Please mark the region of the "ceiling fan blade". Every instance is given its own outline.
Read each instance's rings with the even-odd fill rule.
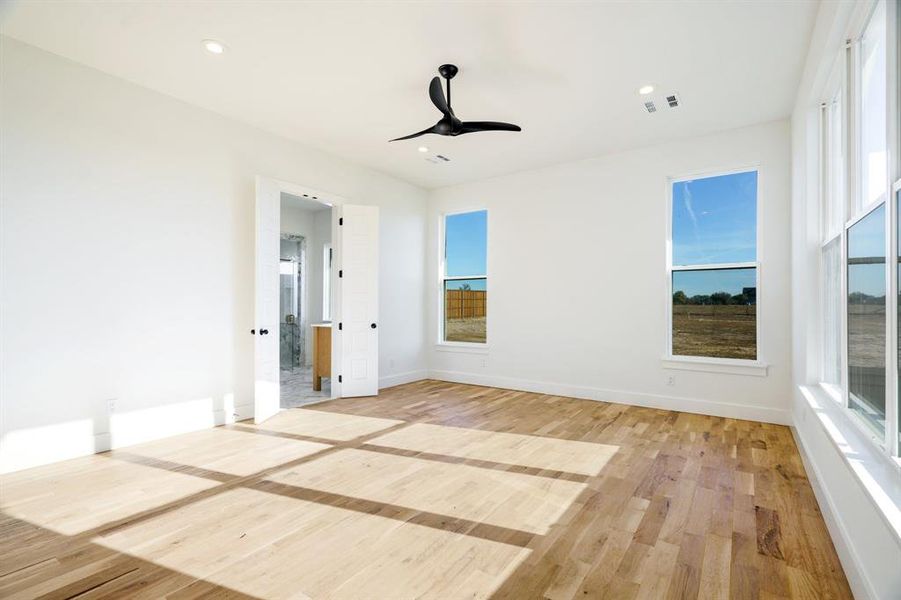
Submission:
[[[429,95],[431,100],[438,110],[445,114],[452,113],[445,97],[439,77],[435,76],[431,81],[429,88]]]
[[[391,142],[395,141],[399,141],[413,138],[418,137],[422,135],[432,133],[436,133],[435,126],[433,126],[421,131],[405,136],[389,140]]]
[[[521,129],[518,125],[501,122],[483,121],[472,121],[468,122],[463,122],[460,132],[461,134],[485,131],[521,131]]]

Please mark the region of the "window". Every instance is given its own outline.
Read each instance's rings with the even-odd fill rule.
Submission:
[[[897,435],[896,446],[898,454],[901,457],[901,404],[898,400],[901,396],[901,178],[894,184],[895,194],[896,216],[896,235],[897,239],[895,245],[896,250],[897,296],[896,311],[897,319],[896,338],[895,342],[898,349],[897,355],[898,363],[897,378],[898,386],[895,392],[895,398],[896,430]]]
[[[841,398],[842,364],[842,329],[844,305],[842,294],[842,271],[843,267],[842,236],[846,218],[845,185],[845,157],[844,124],[845,116],[843,105],[845,58],[843,53],[836,62],[829,87],[831,91],[821,110],[821,140],[822,158],[821,201],[823,225],[822,229],[823,241],[821,249],[822,321],[823,331],[821,343],[822,353],[821,382],[830,387],[834,398]]]
[[[848,407],[879,435],[884,437],[886,412],[886,306],[885,205],[882,204],[848,228],[847,271],[848,296],[847,300],[848,346]]]
[[[842,318],[843,304],[841,292],[842,262],[841,235],[838,235],[824,246],[822,252],[823,286],[823,337],[822,341],[823,361],[821,381],[828,385],[833,386],[833,390],[840,392],[841,379],[842,341]]]
[[[322,307],[323,321],[328,321],[331,319],[330,314],[330,280],[333,254],[331,244],[324,244],[323,249],[323,292]]]
[[[845,181],[844,176],[845,166],[843,114],[842,91],[839,87],[823,110],[823,143],[824,151],[823,162],[825,173],[823,184],[824,216],[824,236],[828,239],[839,235],[846,220],[845,201]]]
[[[877,202],[885,200],[888,180],[887,168],[888,164],[887,147],[888,136],[887,117],[887,8],[885,0],[876,3],[874,11],[864,31],[860,44],[860,185],[861,189],[858,198],[858,210],[863,209]]]
[[[821,210],[823,222],[821,246],[822,347],[821,384],[838,389],[844,408],[887,454],[898,455],[901,413],[898,409],[901,375],[901,300],[897,280],[901,278],[901,196],[888,203],[889,189],[898,194],[899,183],[890,188],[890,180],[901,172],[898,136],[890,136],[890,115],[898,113],[898,76],[888,60],[899,48],[889,49],[889,39],[898,42],[898,36],[890,31],[898,28],[897,6],[881,0],[864,3],[859,35],[839,58],[839,76],[827,88],[821,114],[822,174]],[[890,367],[891,352],[898,348],[898,364]],[[854,111],[841,108],[845,97]],[[890,252],[898,255],[893,266],[888,258]]]
[[[487,343],[487,210],[444,215],[444,254],[442,263],[442,340],[446,342]]]
[[[671,245],[668,269],[671,286],[671,356],[681,356],[754,360],[758,359],[757,315],[758,266],[757,262],[757,171],[746,171],[703,178],[676,180],[671,183]]]

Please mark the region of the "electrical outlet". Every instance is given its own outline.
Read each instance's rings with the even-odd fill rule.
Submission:
[[[487,368],[487,357],[482,357],[481,360],[481,367],[485,368],[486,366]]]
[[[668,375],[666,378],[666,385],[669,386],[674,386],[675,384],[675,375]]]
[[[389,369],[391,369],[393,370],[395,366],[395,360],[392,358],[390,358],[388,362],[389,362]]]
[[[110,414],[114,413],[116,409],[116,400],[117,399],[113,398],[107,400],[107,406],[109,415]]]

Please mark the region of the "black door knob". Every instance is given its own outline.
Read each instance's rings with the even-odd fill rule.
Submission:
[[[377,327],[376,323],[372,323],[371,326],[372,329],[376,329]]]
[[[256,333],[256,329],[251,329],[250,332],[251,334],[255,335]]]
[[[267,335],[269,333],[268,330],[269,329],[261,329],[260,332],[261,335]]]

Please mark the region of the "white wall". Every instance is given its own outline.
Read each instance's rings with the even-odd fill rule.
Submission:
[[[823,515],[855,597],[861,599],[895,599],[901,597],[901,526],[897,523],[901,508],[901,480],[897,467],[888,462],[848,419],[843,410],[819,388],[820,318],[819,272],[820,230],[818,171],[819,107],[828,77],[845,40],[854,37],[854,24],[869,7],[869,3],[821,3],[791,123],[793,147],[792,235],[793,361],[792,412],[796,438]],[[895,531],[889,523],[894,513]]]
[[[256,174],[331,192],[353,203],[379,205],[381,215],[381,380],[386,385],[425,375],[423,293],[426,193],[418,188],[227,119],[3,37],[0,41],[0,161],[2,240],[0,310],[2,333],[0,348],[0,470],[7,471],[196,428],[251,414],[252,368],[254,196]]]
[[[431,195],[429,206],[429,359],[431,375],[438,378],[784,423],[788,421],[790,389],[790,284],[789,280],[790,140],[787,120],[695,139],[591,159],[438,190]],[[667,177],[734,168],[759,164],[759,259],[762,264],[759,299],[762,322],[760,357],[770,365],[767,377],[700,372],[664,370],[666,292],[665,257]],[[438,348],[438,226],[442,213],[482,207],[488,208],[488,354],[475,354]],[[675,376],[675,386],[665,383],[669,375]]]

